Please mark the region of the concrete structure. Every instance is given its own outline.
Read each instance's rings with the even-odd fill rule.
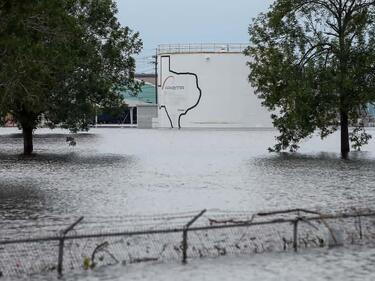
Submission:
[[[149,129],[153,128],[153,119],[157,117],[158,113],[158,106],[155,104],[143,104],[137,106],[137,117],[138,115],[137,122],[138,128],[143,129]]]
[[[248,81],[249,69],[247,65],[248,58],[243,55],[245,44],[200,44],[196,45],[160,45],[158,51],[158,119],[154,120],[154,126],[163,128],[172,127],[193,128],[202,127],[233,128],[272,127],[271,113],[261,106],[261,102],[256,96]]]

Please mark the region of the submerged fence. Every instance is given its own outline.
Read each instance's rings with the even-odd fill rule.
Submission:
[[[60,275],[67,271],[83,269],[88,270],[96,267],[120,264],[124,265],[144,262],[174,260],[179,259],[185,264],[189,258],[213,257],[236,254],[250,254],[277,251],[299,250],[297,248],[324,247],[369,242],[375,242],[375,211],[368,209],[352,209],[325,213],[302,209],[265,212],[256,213],[207,211],[183,213],[172,215],[148,216],[132,216],[122,219],[115,218],[103,220],[87,220],[82,217],[74,221],[71,225],[59,224],[45,226],[48,234],[56,227],[61,227],[59,234],[24,239],[16,228],[13,233],[8,231],[8,237],[21,236],[16,238],[0,240],[0,277],[19,277],[51,272],[55,272]]]

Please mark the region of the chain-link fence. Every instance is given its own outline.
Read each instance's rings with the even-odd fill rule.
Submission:
[[[174,260],[179,259],[184,263],[190,258],[212,257],[239,254],[251,254],[275,251],[286,251],[300,248],[336,246],[346,244],[370,243],[375,241],[375,212],[370,209],[352,209],[324,213],[300,209],[257,213],[209,211],[194,212],[153,216],[130,216],[124,219],[114,218],[90,219],[79,218],[70,225],[62,224],[52,225],[59,228],[58,234],[42,237],[25,239],[16,235],[18,229],[6,232],[8,237],[0,242],[0,276],[20,277],[53,272],[60,274],[67,271],[83,269],[87,270],[98,267],[119,264],[125,265],[135,263]],[[46,233],[51,233],[51,225],[49,223]],[[15,236],[20,239],[8,239]],[[38,225],[39,232],[43,227]]]

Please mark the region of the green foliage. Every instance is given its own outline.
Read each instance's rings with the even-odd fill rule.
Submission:
[[[357,127],[356,127],[350,135],[350,140],[352,144],[352,148],[357,151],[361,151],[361,149],[363,145],[367,145],[368,143],[372,138],[372,136],[367,133],[364,127],[359,126]]]
[[[356,126],[363,108],[375,99],[375,2],[371,0],[334,0],[330,1],[314,0],[276,0],[268,12],[255,19],[249,29],[252,44],[244,53],[250,57],[249,65],[251,72],[249,78],[264,106],[275,113],[272,116],[275,127],[280,131],[276,145],[270,150],[277,151],[288,149],[295,152],[301,139],[307,138],[318,130],[322,139],[336,131],[340,125],[340,117],[348,117],[350,124]],[[367,143],[367,138],[351,139],[360,146]]]
[[[58,126],[75,131],[88,129],[97,108],[120,108],[125,105],[120,91],[129,90],[139,92],[141,84],[134,81],[135,69],[135,61],[132,55],[139,53],[143,46],[138,33],[134,33],[127,27],[122,27],[116,18],[117,10],[114,0],[30,0],[24,1],[0,0],[0,117],[11,113],[21,126],[35,128],[43,118],[51,128]]]
[[[83,266],[84,270],[88,270],[92,268],[93,264],[90,258],[86,257],[85,257],[83,261]]]

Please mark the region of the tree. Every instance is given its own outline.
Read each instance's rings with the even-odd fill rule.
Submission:
[[[51,128],[58,126],[75,131],[88,129],[96,108],[112,108],[121,107],[124,103],[119,91],[128,90],[135,92],[140,91],[140,84],[134,80],[135,70],[135,61],[132,56],[140,52],[142,44],[138,33],[134,33],[127,27],[122,27],[116,17],[117,9],[113,0],[32,0],[22,1],[0,0],[0,114],[1,118],[10,113],[22,129],[24,142],[24,154],[31,154],[33,150],[33,131],[42,120]]]
[[[249,78],[250,82],[256,89],[256,93],[263,101],[264,106],[277,113],[272,115],[274,125],[280,132],[273,150],[280,151],[288,148],[292,151],[298,150],[298,144],[301,140],[310,136],[318,129],[322,139],[341,128],[341,153],[345,159],[350,151],[350,140],[357,149],[367,143],[370,137],[358,121],[369,103],[375,101],[375,0],[276,0],[267,13],[259,15],[249,29],[252,45],[244,52],[252,58],[249,64],[251,72]],[[350,136],[349,131],[350,125],[357,127]]]

